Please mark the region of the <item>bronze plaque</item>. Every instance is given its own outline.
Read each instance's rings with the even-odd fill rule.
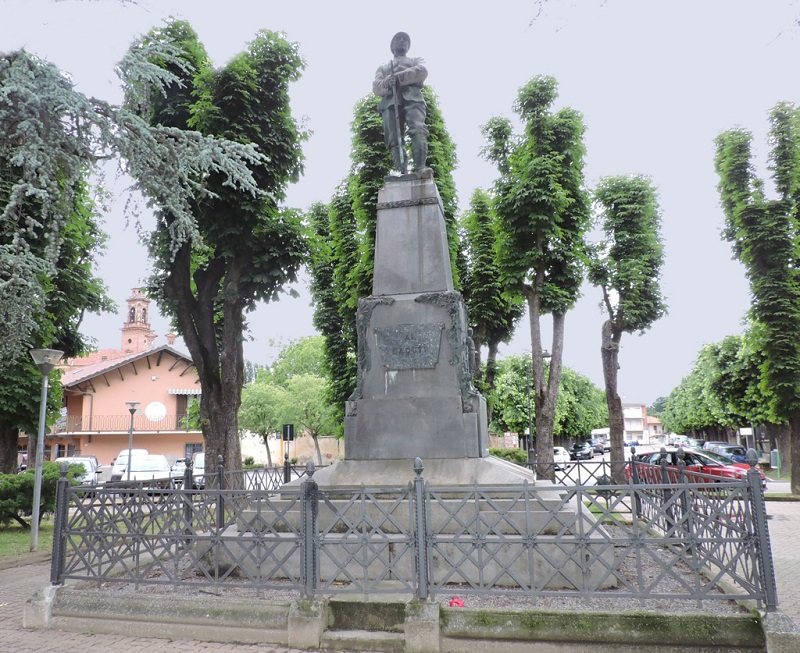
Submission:
[[[383,367],[390,370],[417,369],[427,369],[434,368],[438,362],[442,331],[444,327],[444,323],[432,323],[428,324],[412,324],[378,327],[373,327]]]

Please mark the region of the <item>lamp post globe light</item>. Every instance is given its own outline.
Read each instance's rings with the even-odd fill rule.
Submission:
[[[40,403],[39,424],[36,450],[34,488],[32,508],[31,540],[30,551],[35,552],[38,548],[38,542],[40,510],[43,464],[47,400],[49,385],[49,375],[58,363],[63,355],[63,351],[48,349],[32,349],[30,354],[35,364],[43,376]]]
[[[126,467],[127,471],[127,476],[126,480],[130,482],[130,476],[133,441],[133,437],[134,415],[139,407],[139,402],[133,401],[128,401],[126,404],[130,413],[129,438],[128,455]]]

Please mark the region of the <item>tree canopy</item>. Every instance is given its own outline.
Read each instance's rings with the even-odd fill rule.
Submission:
[[[800,493],[800,340],[796,337],[800,329],[800,267],[797,263],[800,248],[800,110],[795,105],[783,102],[776,105],[770,113],[770,145],[769,168],[775,192],[774,200],[766,193],[764,181],[756,176],[751,152],[752,134],[740,128],[727,131],[717,136],[715,166],[720,180],[718,186],[726,221],[724,237],[731,242],[734,255],[744,265],[751,292],[751,316],[757,328],[764,356],[761,367],[773,409],[777,417],[790,425],[790,460],[792,493]]]
[[[509,119],[493,118],[482,128],[488,143],[483,154],[497,166],[499,174],[494,186],[494,206],[497,216],[499,267],[503,284],[507,293],[524,297],[528,304],[536,426],[536,457],[544,463],[552,462],[553,450],[552,434],[562,367],[565,314],[573,307],[579,295],[585,264],[585,234],[590,224],[590,204],[584,181],[584,124],[581,114],[570,108],[552,111],[558,93],[556,80],[548,76],[536,76],[520,89],[514,107],[524,124],[524,133],[516,137]],[[547,314],[552,315],[553,329],[549,375],[545,378],[540,319]],[[552,475],[552,465],[544,464],[540,470],[543,477]]]
[[[591,283],[602,290],[606,319],[601,330],[601,353],[609,415],[611,454],[612,460],[621,462],[612,469],[613,476],[621,481],[623,477],[624,418],[622,404],[618,391],[619,352],[622,333],[643,332],[667,312],[659,281],[664,258],[664,248],[660,233],[660,213],[655,189],[649,179],[641,176],[621,176],[602,179],[595,190],[594,197],[604,238],[593,247],[588,276]]]
[[[553,430],[554,436],[567,440],[588,437],[593,429],[605,427],[608,423],[608,411],[603,391],[595,386],[589,379],[565,366],[563,371]],[[492,430],[496,432],[509,431],[519,433],[527,433],[529,415],[528,411],[530,398],[528,392],[531,383],[530,370],[530,358],[526,355],[505,357],[499,361],[496,388],[489,398],[493,406]],[[538,436],[534,426],[534,437]]]
[[[306,253],[299,215],[280,207],[288,184],[297,178],[303,166],[299,145],[306,136],[290,113],[288,88],[305,66],[296,46],[274,32],[261,30],[247,48],[219,69],[213,68],[194,30],[184,21],[170,21],[162,28],[154,29],[131,47],[130,53],[152,49],[176,53],[170,60],[156,54],[146,58],[153,75],[137,77],[126,84],[126,107],[153,127],[186,137],[192,133],[210,142],[232,143],[253,152],[246,185],[226,169],[188,178],[192,193],[187,211],[179,212],[172,201],[153,200],[158,223],[148,238],[148,246],[156,271],[149,283],[149,291],[165,313],[172,317],[190,352],[202,385],[200,413],[207,454],[213,458],[221,454],[233,469],[241,464],[237,419],[244,369],[242,344],[245,312],[253,309],[257,302],[274,300],[293,281]],[[185,166],[163,173],[185,175]]]

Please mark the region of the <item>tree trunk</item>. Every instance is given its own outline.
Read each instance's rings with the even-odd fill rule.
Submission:
[[[537,466],[537,477],[551,480],[555,480],[553,450],[553,430],[562,364],[564,325],[564,313],[553,313],[553,329],[551,359],[548,378],[545,379],[540,323],[540,296],[529,287],[524,291],[528,305],[531,339],[531,363],[533,374],[535,417],[535,450]]]
[[[320,467],[322,464],[322,458],[321,451],[319,443],[318,435],[316,432],[311,433],[314,444],[317,457],[317,463]]]
[[[622,403],[618,393],[618,374],[619,366],[618,362],[619,344],[621,337],[621,331],[616,329],[612,320],[606,320],[602,326],[601,337],[601,358],[602,362],[606,397],[609,413],[609,420],[610,456],[612,463],[612,478],[614,483],[621,484],[625,483],[624,474],[624,416]]]
[[[271,456],[271,452],[269,444],[269,432],[261,436],[266,449],[268,460],[267,467],[272,467],[273,465]]]
[[[788,458],[782,463],[782,467],[784,466],[790,470],[790,490],[793,495],[800,495],[800,409],[796,409],[790,414],[789,425],[789,437]]]
[[[488,399],[495,388],[497,369],[497,364],[496,359],[500,342],[494,341],[488,342],[488,350],[486,363],[483,375],[484,392]],[[487,413],[488,423],[491,424],[493,416],[492,401],[487,401]]]
[[[213,259],[206,268],[190,273],[192,260],[190,244],[185,244],[180,249],[164,286],[165,296],[171,301],[177,321],[198,373],[201,385],[200,417],[205,446],[206,466],[215,470],[221,454],[225,470],[240,470],[242,465],[238,425],[238,410],[241,402],[244,368],[242,336],[243,330],[243,307],[240,295],[240,263],[239,259]],[[218,305],[220,284],[223,286],[221,310]],[[219,309],[222,313],[222,324],[218,322]]]
[[[17,473],[17,458],[19,435],[19,428],[13,428],[6,422],[0,420],[0,473],[9,474]],[[28,437],[30,443],[32,438],[30,434]],[[29,445],[29,454],[32,449]],[[30,460],[30,454],[28,459]]]

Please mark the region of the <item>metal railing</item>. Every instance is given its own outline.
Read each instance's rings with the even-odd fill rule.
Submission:
[[[117,414],[113,415],[71,415],[60,419],[53,429],[54,433],[99,432],[116,431],[125,432],[129,430],[131,421],[130,414]],[[143,414],[134,415],[134,431],[183,431],[188,430],[187,414],[171,414],[156,418],[149,417]]]
[[[65,476],[59,481],[51,581],[54,585],[70,580],[112,584],[150,585],[291,590],[306,594],[406,592],[423,599],[457,591],[461,594],[501,593],[534,596],[624,597],[641,599],[752,600],[769,609],[778,605],[760,477],[755,469],[743,480],[644,483],[633,474],[627,484],[521,486],[431,486],[423,477],[422,461],[416,459],[414,480],[404,487],[321,487],[314,481],[314,464],[307,466],[305,478],[290,487],[278,487],[280,468],[273,474],[240,477],[258,481],[226,490],[226,471],[218,469],[218,481],[202,490],[135,488],[71,487]]]

